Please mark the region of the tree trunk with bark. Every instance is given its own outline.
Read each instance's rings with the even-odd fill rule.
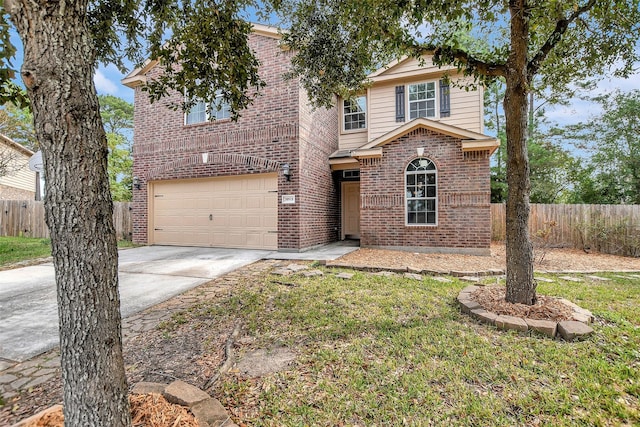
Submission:
[[[5,7],[20,34],[24,47],[24,61],[21,72],[31,103],[37,136],[43,153],[46,181],[45,211],[47,224],[50,230],[57,288],[62,376],[63,380],[65,426],[130,426],[128,391],[123,362],[117,264],[117,246],[112,217],[113,207],[108,185],[107,164],[107,142],[100,116],[98,102],[93,80],[95,62],[94,48],[87,22],[87,1],[5,0]]]
[[[527,130],[527,97],[531,80],[528,71],[529,18],[530,10],[526,0],[511,0],[509,4],[511,15],[511,51],[507,62],[506,85],[504,104],[506,123],[507,151],[507,171],[508,193],[506,206],[506,300],[511,303],[534,304],[536,300],[536,287],[533,275],[533,251],[528,228],[530,210],[529,201],[530,188],[529,165],[526,134]]]

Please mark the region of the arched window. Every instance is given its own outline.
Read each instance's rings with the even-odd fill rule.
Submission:
[[[437,170],[435,164],[430,160],[426,158],[419,158],[414,160],[407,166],[405,175],[406,203],[406,225],[421,225],[426,224],[433,225],[437,224]]]

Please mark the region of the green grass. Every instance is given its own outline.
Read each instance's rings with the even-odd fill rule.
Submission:
[[[0,266],[37,258],[46,257],[51,255],[51,246],[50,239],[19,237],[0,237]]]
[[[462,314],[455,303],[455,296],[465,284],[458,281],[446,284],[427,279],[421,282],[402,278],[387,278],[359,272],[349,281],[334,278],[332,270],[326,270],[326,276],[318,278],[264,276],[252,279],[226,300],[201,306],[183,314],[197,316],[205,312],[216,322],[224,322],[235,317],[243,319],[245,332],[256,339],[251,348],[287,345],[300,355],[293,369],[256,380],[227,374],[216,387],[216,395],[225,406],[235,408],[244,423],[257,426],[354,425],[416,426],[425,425],[494,426],[534,425],[564,426],[607,425],[640,425],[640,281],[632,278],[623,279],[609,275],[611,282],[562,282],[540,285],[539,294],[564,296],[595,313],[595,334],[583,341],[571,343],[496,329],[479,323]]]
[[[0,237],[0,267],[6,265],[43,257],[47,257],[51,255],[51,243],[50,239],[22,237]],[[119,248],[135,247],[136,245],[129,241],[122,240],[117,243]]]

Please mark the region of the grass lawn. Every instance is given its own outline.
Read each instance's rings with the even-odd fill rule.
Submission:
[[[50,239],[22,237],[3,237],[0,237],[0,267],[5,265],[37,258],[46,257],[51,255],[51,243]],[[123,248],[136,246],[132,242],[123,240],[118,242],[118,247]]]
[[[51,248],[50,239],[19,237],[0,237],[0,266],[36,258],[46,257],[51,255]]]
[[[551,426],[640,425],[640,280],[629,276],[621,278],[609,273],[610,282],[596,282],[585,278],[583,283],[566,282],[551,275],[555,283],[539,285],[540,294],[563,296],[592,311],[596,317],[595,334],[584,341],[571,343],[512,332],[505,332],[477,322],[462,314],[454,301],[457,294],[466,284],[456,280],[446,284],[427,278],[421,281],[395,277],[388,278],[357,271],[351,280],[336,279],[334,270],[327,269],[322,277],[264,275],[252,277],[227,297],[206,303],[176,317],[176,323],[192,322],[194,328],[213,322],[243,319],[243,333],[251,337],[236,350],[240,355],[247,350],[284,345],[293,349],[299,356],[291,370],[256,379],[246,378],[233,373],[223,376],[214,389],[215,396],[244,424],[260,426],[410,426],[433,425],[485,426],[544,425]]]

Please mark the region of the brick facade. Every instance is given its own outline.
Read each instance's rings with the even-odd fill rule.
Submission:
[[[303,202],[301,215],[305,219],[300,226],[301,247],[312,247],[327,242],[339,240],[339,209],[337,189],[332,177],[329,161],[329,155],[338,148],[338,119],[335,108],[331,110],[320,108],[314,110],[309,103],[305,93],[300,91],[300,177],[302,190],[300,197]]]
[[[490,243],[490,197],[489,152],[479,152],[463,153],[461,140],[421,128],[384,145],[382,158],[360,159],[361,207],[361,246],[366,247],[377,247],[400,248],[423,251],[464,252],[483,254],[489,253]],[[417,158],[417,147],[425,147],[423,156],[433,161],[437,167],[437,225],[405,226],[405,169],[410,162]]]
[[[0,200],[35,200],[35,192],[0,184]]]
[[[286,80],[283,76],[288,71],[292,53],[280,48],[276,38],[254,32],[248,41],[262,64],[258,73],[267,85],[237,122],[223,120],[191,125],[184,125],[184,114],[169,107],[182,101],[182,94],[176,93],[152,105],[140,87],[135,88],[134,176],[139,178],[141,188],[133,191],[133,241],[148,244],[148,184],[154,181],[218,177],[278,172],[278,249],[282,251],[300,251],[337,240],[341,237],[341,182],[358,178],[343,178],[341,171],[331,172],[330,155],[337,150],[340,121],[337,109],[313,109],[296,79]],[[462,140],[424,128],[419,128],[383,145],[381,157],[360,159],[360,233],[362,246],[407,249],[418,251],[460,252],[488,254],[490,245],[490,214],[489,151],[462,152]],[[405,168],[417,155],[417,147],[424,147],[424,157],[431,159],[437,167],[437,225],[406,226],[405,221]],[[281,195],[295,195],[296,204],[281,204]],[[290,165],[291,179],[287,180],[281,172],[284,162]],[[145,75],[152,80],[160,70],[153,68]]]
[[[184,114],[169,107],[182,101],[182,94],[177,92],[152,105],[145,93],[138,86],[135,90],[134,139],[134,175],[140,179],[141,189],[133,191],[133,241],[147,244],[148,224],[147,183],[160,180],[203,178],[264,173],[278,171],[278,195],[296,195],[296,205],[278,205],[278,249],[295,251],[336,240],[329,230],[336,226],[337,208],[329,183],[318,184],[317,177],[331,176],[327,155],[337,148],[337,114],[335,109],[329,110],[320,109],[313,111],[308,107],[297,80],[285,80],[283,76],[289,68],[291,53],[280,48],[277,39],[253,33],[248,40],[261,63],[259,74],[267,85],[237,122],[223,120],[191,125],[184,125]],[[291,165],[292,179],[288,182],[279,170],[283,162]],[[146,75],[151,80],[160,70],[153,68]],[[207,164],[202,161],[202,153],[208,154]]]

